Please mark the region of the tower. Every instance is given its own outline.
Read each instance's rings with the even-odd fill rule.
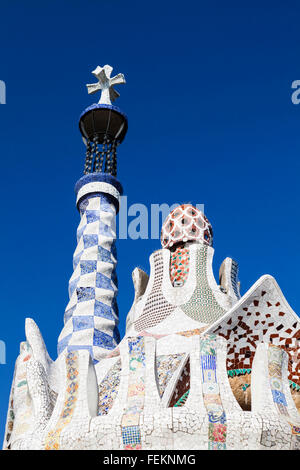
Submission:
[[[116,215],[119,209],[119,201],[123,191],[121,184],[117,179],[117,147],[124,140],[128,127],[126,115],[117,107],[110,104],[120,95],[114,90],[113,85],[125,83],[124,75],[119,74],[111,78],[112,67],[106,65],[102,68],[98,66],[93,72],[99,82],[87,86],[89,94],[101,91],[100,103],[89,106],[80,116],[79,127],[86,149],[84,176],[79,179],[75,186],[76,204],[81,218],[77,233],[77,245],[73,259],[74,270],[69,282],[69,295],[70,299],[65,311],[64,320],[65,325],[59,337],[58,346],[58,354],[62,353],[66,347],[68,351],[82,349],[88,349],[95,364],[109,350],[114,349],[119,342],[118,321],[118,309],[116,299],[118,285],[116,271],[117,256],[115,243],[116,233]]]

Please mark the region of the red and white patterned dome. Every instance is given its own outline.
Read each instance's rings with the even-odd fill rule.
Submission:
[[[183,204],[183,205],[176,207],[167,217],[163,224],[161,232],[161,243],[164,248],[170,248],[180,242],[195,241],[200,242],[207,245],[212,246],[213,242],[213,233],[211,224],[206,217],[201,211],[190,204]]]

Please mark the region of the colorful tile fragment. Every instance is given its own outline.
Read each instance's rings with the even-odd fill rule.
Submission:
[[[269,379],[273,400],[278,410],[279,414],[288,415],[286,398],[283,392],[282,371],[283,354],[283,350],[279,347],[270,344],[268,350],[268,365]]]
[[[179,400],[189,391],[190,387],[190,359],[188,358],[185,364],[179,377],[172,396],[169,403],[169,407],[179,406],[183,406],[185,402],[180,405],[176,405]]]
[[[171,282],[174,287],[180,287],[184,285],[188,277],[189,271],[189,263],[190,261],[189,248],[186,248],[179,246],[171,253],[170,262],[170,276]]]
[[[187,337],[190,337],[196,335],[200,335],[203,331],[207,329],[206,325],[205,327],[195,329],[191,330],[181,331],[183,332],[177,332],[176,334]]]
[[[141,439],[140,430],[139,426],[123,426],[122,429],[122,438],[125,450],[141,450]]]
[[[208,450],[226,450],[226,437],[227,433],[226,416],[222,404],[219,392],[219,388],[216,375],[216,336],[212,335],[200,339],[200,358],[202,373],[203,399],[208,415],[209,422],[208,437]]]
[[[99,386],[98,403],[98,415],[106,415],[112,407],[118,392],[120,382],[121,364],[121,358],[111,368],[100,384]]]
[[[156,368],[158,383],[159,393],[161,399],[167,386],[171,378],[181,363],[185,354],[175,354],[171,355],[162,355],[156,357]]]
[[[174,407],[180,407],[185,405],[183,404],[185,404],[189,394],[190,390],[187,390],[187,392],[185,392],[175,404]]]
[[[145,391],[145,368],[146,364],[145,355],[145,346],[144,337],[140,336],[136,337],[128,338],[129,358],[129,377],[128,382],[127,405],[125,412],[122,418],[122,434],[123,448],[126,450],[141,450],[141,436],[139,422],[139,416],[144,407]]]

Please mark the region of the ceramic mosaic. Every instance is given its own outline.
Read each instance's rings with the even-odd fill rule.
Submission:
[[[122,438],[125,450],[140,450],[141,448],[141,440],[140,427],[138,426],[123,426],[122,429]]]
[[[251,374],[251,369],[235,369],[227,371],[228,376],[231,377],[238,376],[242,375]]]
[[[200,340],[200,357],[202,372],[202,380],[204,404],[207,410],[209,422],[208,433],[208,450],[226,450],[226,438],[227,432],[226,415],[223,408],[219,391],[219,387],[216,374],[216,336],[209,336]]]
[[[283,391],[282,374],[282,369],[283,351],[281,348],[271,345],[270,345],[268,349],[268,368],[270,385],[272,394],[273,400],[277,408],[279,413],[288,416],[287,404],[285,396]]]
[[[15,435],[21,434],[23,430],[26,431],[28,427],[28,423],[25,422],[25,417],[30,417],[30,404],[28,401],[28,393],[26,369],[27,362],[31,359],[32,353],[29,343],[27,341],[23,341],[20,346],[20,354],[18,362],[18,367],[15,372],[9,399],[9,405],[5,433],[4,448],[9,448],[13,430]],[[15,423],[14,396],[18,394],[18,402],[22,401],[22,406],[17,410],[18,414],[17,418],[21,415],[22,422],[20,426],[19,419],[18,419],[15,427]]]
[[[245,300],[236,307],[231,313],[229,317],[225,315],[214,328],[208,328],[207,332],[216,333],[224,337],[228,343],[227,370],[236,369],[251,368],[255,351],[258,344],[262,342],[269,343],[283,347],[288,353],[290,358],[289,365],[289,379],[300,386],[300,372],[299,349],[300,327],[299,317],[295,314],[287,304],[275,280],[269,276],[265,276],[257,283],[257,287],[248,295],[244,296]]]
[[[251,375],[252,369],[232,369],[227,372],[232,390],[238,402],[242,409],[247,411],[251,410]],[[296,403],[297,408],[299,409],[299,405],[297,405],[298,399],[297,395],[300,390],[300,387],[295,383],[289,380],[289,384],[292,395]],[[244,391],[244,396],[239,392]],[[235,379],[238,378],[239,380]]]
[[[6,433],[6,439],[8,446],[9,444],[9,443],[12,431],[13,430],[14,418],[13,399],[11,398],[13,395],[13,389],[11,395],[9,402],[8,419]]]
[[[118,321],[118,311],[116,301],[117,289],[115,236],[115,221],[116,209],[114,205],[105,194],[93,195],[87,194],[81,201],[79,205],[81,220],[77,232],[77,246],[73,259],[74,271],[69,283],[69,290],[70,300],[65,312],[65,325],[59,337],[58,350],[59,355],[66,348],[73,350],[85,348],[89,350],[91,355],[96,363],[107,351],[115,348],[119,340],[119,335],[117,327]]]
[[[292,448],[297,449],[300,445],[300,427],[294,425],[293,420],[290,415],[288,409],[287,403],[287,399],[284,392],[284,384],[282,374],[284,350],[277,346],[270,344],[268,348],[268,370],[270,387],[273,401],[277,409],[279,414],[285,416],[289,423],[291,427],[292,441]]]
[[[175,208],[166,219],[162,227],[161,236],[161,243],[164,248],[169,248],[180,242],[195,241],[203,243],[212,246],[213,238],[213,234],[211,225],[205,215],[198,209],[189,204],[185,204]]]
[[[225,312],[224,308],[219,304],[212,289],[209,284],[207,272],[207,247],[199,244],[196,253],[196,286],[189,299],[186,303],[181,304],[180,307],[185,314],[191,318],[202,323],[210,324],[222,317]],[[153,286],[148,298],[146,300],[144,309],[140,316],[134,323],[135,329],[139,332],[145,329],[155,326],[167,318],[176,307],[167,301],[162,292],[162,284],[164,273],[163,258],[160,250],[155,253],[153,258],[155,270]]]
[[[196,269],[197,282],[196,287],[189,301],[180,307],[185,313],[185,314],[194,319],[208,324],[212,323],[224,315],[225,311],[216,300],[213,292],[208,282],[207,275],[207,247],[203,245],[199,245],[197,252]]]
[[[239,299],[240,297],[240,291],[238,279],[238,264],[236,261],[232,260],[231,267],[231,284],[236,297]]]
[[[156,325],[161,322],[167,317],[171,314],[175,307],[170,304],[164,297],[161,290],[164,271],[163,259],[161,251],[158,251],[153,254],[154,268],[155,269],[153,286],[149,295],[142,313],[139,318],[135,321],[134,325],[135,329],[139,332],[143,330]]]
[[[239,267],[237,262],[231,258],[227,257],[222,263],[219,270],[219,280],[220,288],[222,292],[231,297],[236,303],[240,298],[240,284],[238,278]]]
[[[185,337],[189,337],[197,335],[199,335],[204,332],[207,328],[206,326],[204,327],[191,330],[183,331],[177,333],[177,334]]]
[[[19,364],[18,370],[15,373],[9,399],[9,406],[8,410],[6,426],[5,435],[5,448],[8,448],[10,445],[10,441],[12,434],[14,426],[15,416],[14,405],[15,385],[19,391],[25,390],[20,393],[27,394],[27,386],[26,365],[27,361],[31,358],[31,350],[30,346],[28,342],[22,342],[20,348],[20,352],[21,352],[19,361],[21,364],[21,368]],[[25,395],[22,397],[26,400]]]
[[[172,396],[170,400],[169,407],[174,407],[175,405],[182,396],[190,390],[190,360],[188,359],[181,373],[174,390]]]
[[[23,435],[30,431],[33,418],[33,406],[32,399],[29,393],[28,387],[27,366],[32,357],[32,350],[28,342],[25,341],[20,344],[20,354],[17,360],[10,400],[10,407],[7,419],[6,430],[6,443],[5,447],[10,446],[11,442],[18,439]]]
[[[158,381],[159,393],[160,397],[162,397],[167,386],[174,373],[180,365],[185,355],[186,354],[174,354],[172,355],[162,355],[156,357],[156,369]]]
[[[105,415],[109,412],[113,405],[116,397],[118,393],[120,382],[120,375],[122,367],[121,366],[121,360],[118,360],[115,365],[111,368],[99,386],[98,405],[98,415]]]
[[[63,428],[67,426],[70,422],[72,418],[75,406],[77,400],[78,388],[78,357],[76,352],[69,352],[66,356],[67,380],[67,384],[65,393],[65,397],[64,406],[55,429],[51,430],[48,434],[46,439],[45,450],[60,450],[60,435]]]
[[[139,425],[139,417],[144,407],[145,393],[145,369],[146,363],[144,338],[140,336],[128,339],[129,357],[129,376],[128,385],[127,404],[125,412],[122,418],[122,435],[123,445],[125,450],[139,450],[142,448],[141,441],[141,437]]]
[[[185,405],[183,404],[185,404],[189,394],[190,390],[188,390],[188,391],[184,393],[180,399],[175,403],[174,407],[180,407]]]
[[[170,262],[170,276],[171,282],[174,287],[183,286],[188,278],[189,270],[189,263],[190,259],[189,254],[189,248],[178,247],[171,253]]]

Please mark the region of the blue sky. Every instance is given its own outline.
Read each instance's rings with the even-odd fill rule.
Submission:
[[[0,365],[0,429],[4,430],[9,390],[20,341],[24,341],[24,321],[27,316],[34,318],[41,330],[51,357],[55,359],[57,339],[63,324],[63,313],[68,300],[68,280],[72,273],[72,257],[76,242],[75,234],[79,219],[75,205],[74,184],[83,173],[84,149],[78,129],[78,115],[96,99],[87,95],[85,84],[95,81],[91,72],[97,65],[112,64],[115,73],[124,72],[128,84],[119,88],[121,96],[117,103],[129,116],[129,133],[119,150],[119,177],[130,204],[190,202],[204,204],[206,214],[213,226],[215,253],[214,268],[216,275],[223,258],[233,256],[240,264],[242,294],[263,274],[268,273],[275,277],[293,309],[300,312],[298,267],[300,262],[298,243],[300,230],[299,205],[300,107],[291,102],[291,83],[300,78],[300,54],[299,4],[292,2],[184,1],[79,0],[42,2],[11,0],[0,4],[0,40],[1,48],[0,79],[6,82],[8,104],[0,105],[1,205],[1,339],[7,346],[7,365]],[[119,240],[118,247],[120,330],[124,333],[125,319],[133,298],[131,272],[137,265],[149,272],[148,256],[160,246],[158,240]]]

